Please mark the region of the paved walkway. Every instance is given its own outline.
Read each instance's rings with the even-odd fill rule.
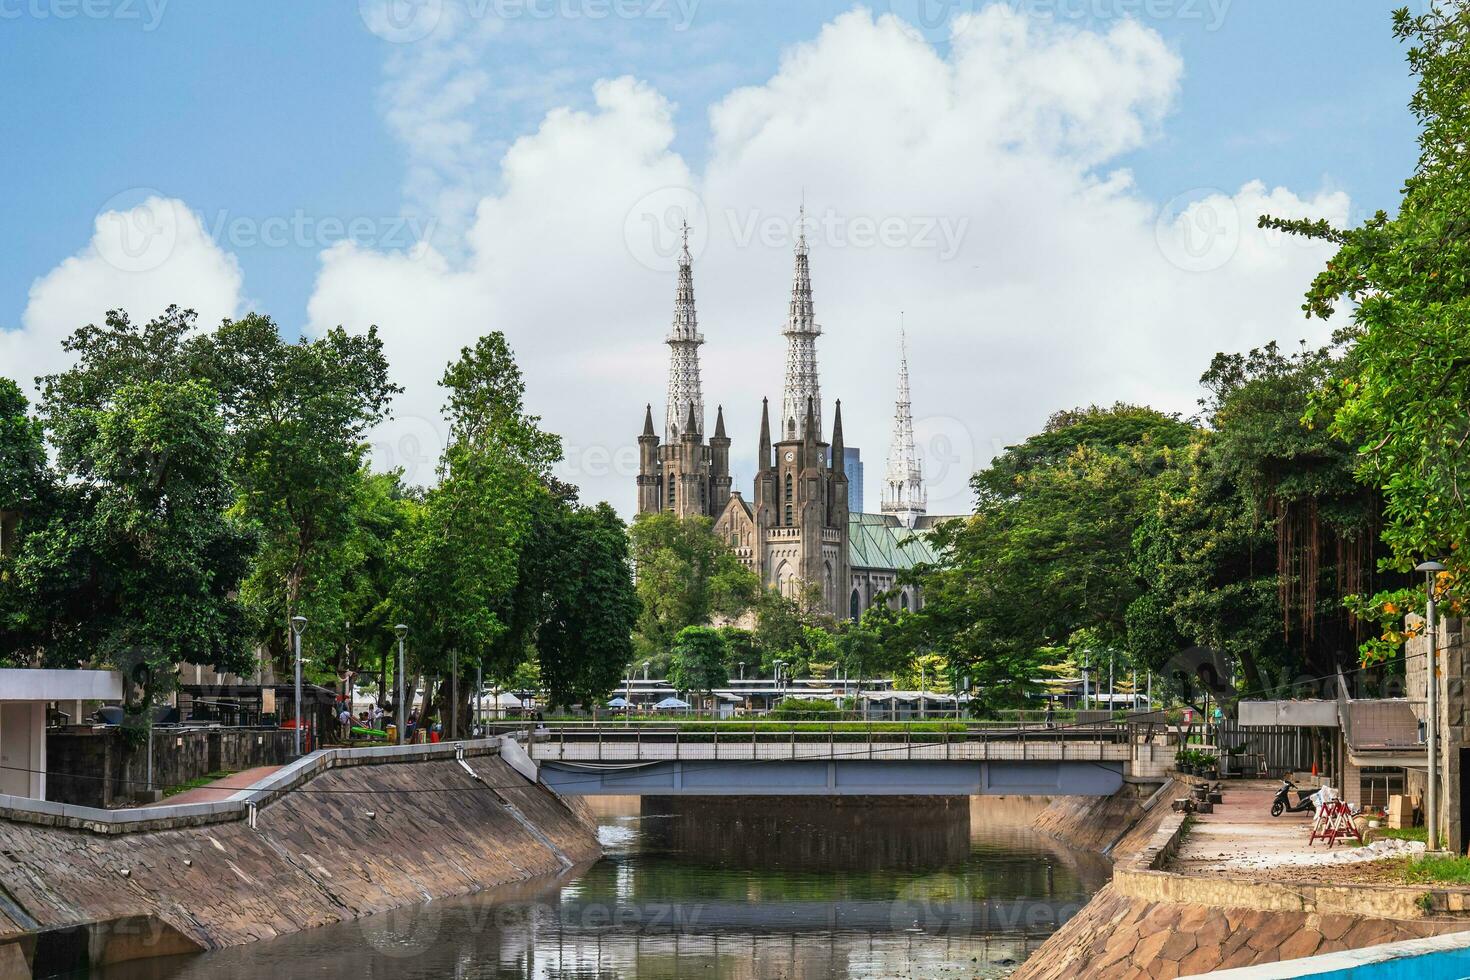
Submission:
[[[1244,870],[1281,864],[1283,858],[1294,858],[1307,851],[1312,815],[1310,810],[1273,818],[1270,814],[1271,803],[1281,782],[1262,780],[1226,780],[1222,785],[1223,803],[1215,805],[1213,813],[1195,815],[1188,835],[1170,869],[1181,873]],[[1326,850],[1320,843],[1314,848]]]
[[[145,804],[144,806],[168,806],[191,803],[216,802],[227,798],[240,790],[248,788],[283,767],[280,766],[264,766],[246,770],[226,776],[207,785],[188,790],[172,796],[166,796],[159,803]]]

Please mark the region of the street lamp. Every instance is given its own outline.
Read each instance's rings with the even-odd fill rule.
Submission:
[[[407,625],[401,623],[394,626],[394,631],[398,641],[398,654],[397,677],[398,695],[397,726],[398,744],[406,744],[406,723],[407,715],[405,697],[404,677],[405,665],[404,642],[409,629]]]
[[[744,671],[746,664],[742,661],[738,663],[740,680],[744,681]]]
[[[1438,573],[1445,571],[1445,565],[1436,561],[1427,561],[1416,566],[1416,570],[1425,574],[1427,594],[1426,614],[1427,660],[1427,731],[1426,744],[1427,766],[1426,815],[1426,850],[1430,852],[1438,851],[1438,807],[1437,780],[1438,676],[1436,620],[1435,580]]]
[[[295,756],[300,757],[302,753],[302,726],[303,722],[302,701],[302,635],[307,623],[306,617],[297,614],[290,619],[294,640],[295,704]]]

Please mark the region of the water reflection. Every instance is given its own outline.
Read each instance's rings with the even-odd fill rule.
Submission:
[[[267,942],[186,959],[108,970],[107,980],[169,980],[318,977],[327,980],[391,978],[647,978],[990,977],[1006,974],[1106,881],[1109,867],[1100,858],[1074,853],[1030,831],[1027,824],[1041,802],[989,798],[917,805],[820,800],[719,800],[604,798],[593,802],[607,858],[563,876],[464,900],[437,902]]]

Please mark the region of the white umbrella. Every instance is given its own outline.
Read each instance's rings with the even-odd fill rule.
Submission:
[[[626,707],[630,704],[625,698],[618,696],[607,702],[606,706],[610,708],[619,708]]]
[[[663,699],[654,705],[655,709],[686,709],[690,707],[690,704],[676,697],[671,696]]]

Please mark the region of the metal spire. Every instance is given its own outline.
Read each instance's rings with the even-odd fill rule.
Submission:
[[[821,419],[821,402],[815,342],[821,331],[814,318],[812,294],[805,229],[804,202],[799,212],[794,277],[787,323],[783,331],[788,340],[786,375],[781,423],[781,439],[802,438],[805,433],[805,410],[809,401],[813,406],[815,418]]]
[[[927,499],[923,485],[921,462],[916,449],[914,437],[909,377],[906,353],[906,332],[901,324],[900,335],[900,357],[898,387],[892,439],[887,463],[881,509],[883,514],[895,516],[904,526],[913,527],[926,510]]]
[[[688,244],[689,228],[687,220],[682,227],[683,245],[679,262],[673,322],[667,340],[671,350],[667,397],[665,442],[672,443],[678,440],[688,418],[693,417],[700,433],[704,428],[704,410],[698,349],[704,340],[698,328],[692,272],[692,259]]]

